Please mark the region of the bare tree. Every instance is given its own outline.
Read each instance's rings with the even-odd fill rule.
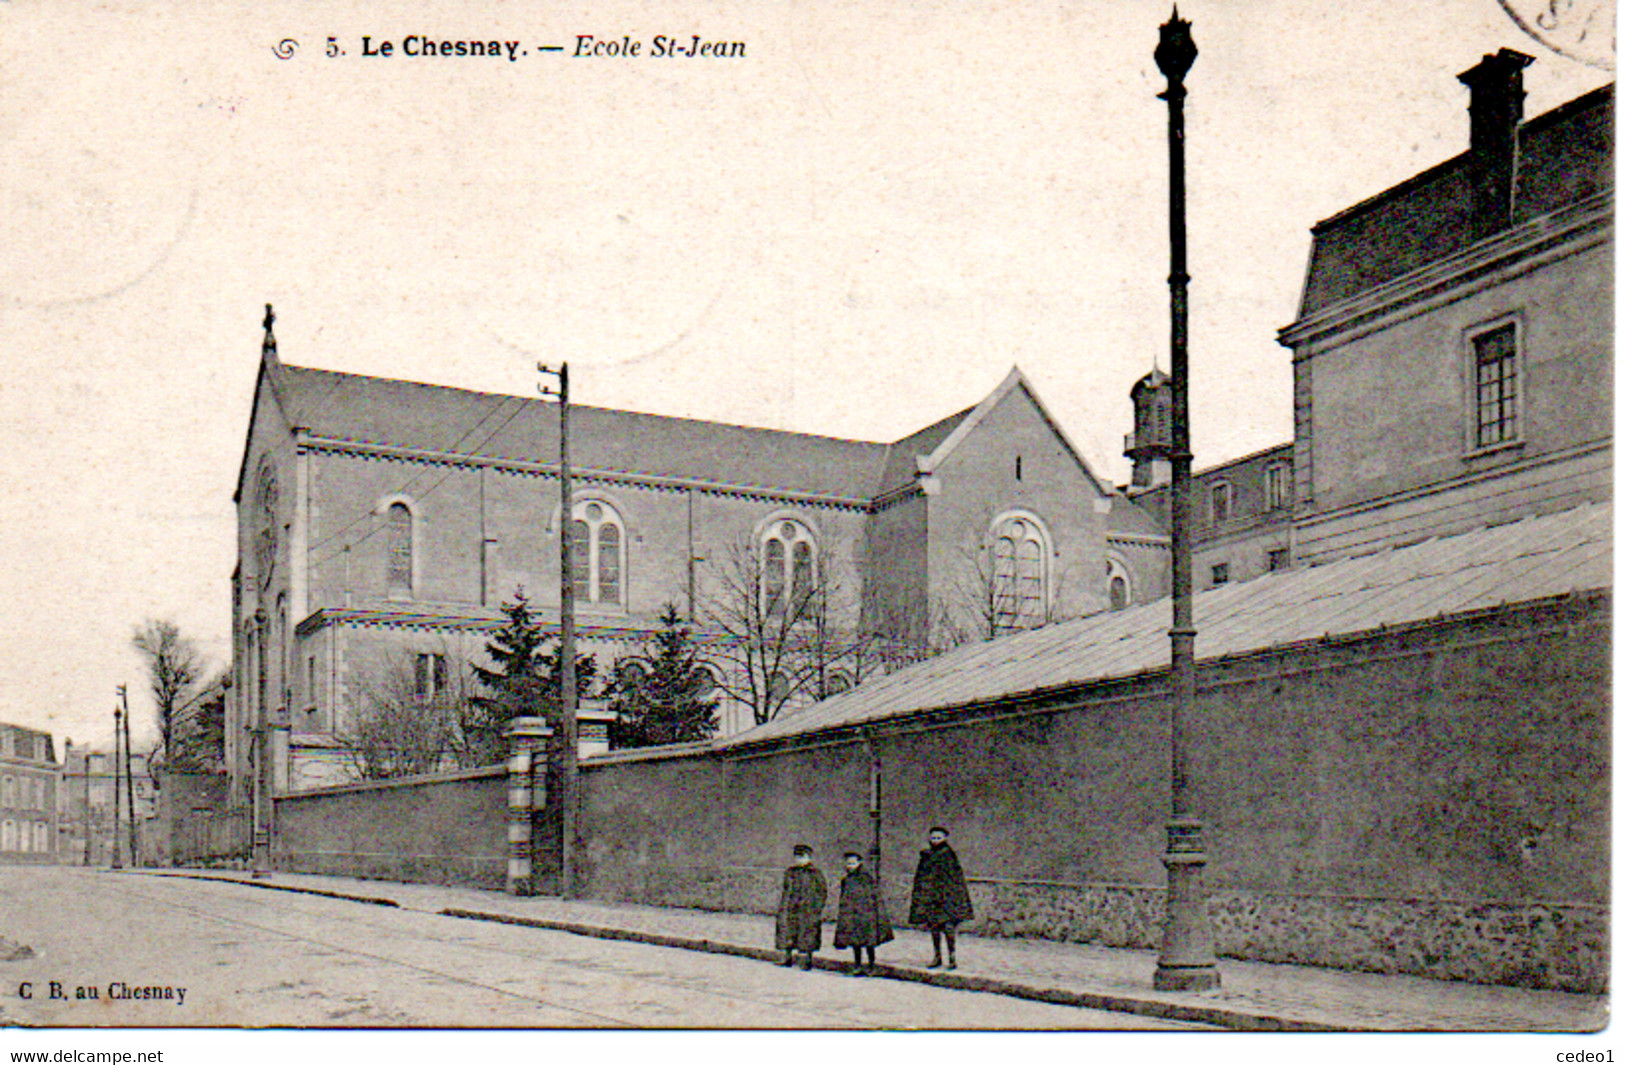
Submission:
[[[967,535],[955,552],[957,559],[941,592],[916,596],[874,596],[866,606],[865,627],[870,636],[865,650],[877,663],[879,672],[888,673],[969,643],[982,642],[1062,620],[1063,589],[1068,575],[1049,559],[1040,559],[1044,567],[1036,598],[1031,587],[1023,587],[1023,575],[1015,553],[1016,545]],[[993,512],[989,507],[983,520],[972,528],[992,526]]]
[[[888,674],[931,657],[941,651],[933,643],[933,609],[921,591],[921,597],[876,595],[866,602],[863,629],[865,637],[860,649],[863,657],[859,675]]]
[[[1063,620],[1058,605],[1061,601],[1066,574],[1057,570],[1048,573],[1041,586],[1043,590],[1035,611],[1021,585],[1022,578],[1011,557],[1000,559],[996,541],[986,545],[963,544],[958,551],[960,562],[945,594],[932,603],[929,644],[930,654],[940,654],[967,643],[987,641]]]
[[[467,666],[442,654],[425,655],[403,652],[388,658],[378,672],[362,682],[361,704],[340,737],[349,769],[360,779],[381,779],[435,772],[449,760],[458,760],[459,724],[468,706]]]
[[[836,563],[827,550],[794,570],[791,578],[781,582],[764,579],[763,549],[754,540],[730,544],[711,568],[712,588],[698,608],[704,623],[721,637],[712,643],[712,657],[720,667],[719,686],[733,699],[750,707],[757,725],[773,720],[790,701],[805,695],[820,698],[833,693],[836,678],[850,668],[849,680],[856,681],[864,637],[851,627],[839,624],[843,606],[840,586],[832,576]]]
[[[132,645],[142,656],[146,664],[150,687],[158,711],[161,742],[166,755],[170,749],[173,712],[194,687],[202,671],[202,663],[199,653],[190,639],[182,635],[177,625],[173,621],[149,619],[136,628],[132,636]]]

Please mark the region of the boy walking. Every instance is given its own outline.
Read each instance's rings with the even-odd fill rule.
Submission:
[[[834,943],[837,949],[851,947],[855,961],[849,975],[860,977],[873,975],[876,964],[875,948],[895,937],[885,914],[876,880],[863,866],[862,856],[855,852],[848,852],[844,857],[847,872],[841,883]]]
[[[930,932],[934,956],[928,967],[935,968],[943,965],[942,942],[947,939],[947,969],[957,969],[955,930],[958,923],[971,919],[974,915],[966,881],[956,854],[947,842],[948,830],[936,825],[928,833],[929,846],[921,852],[914,881],[909,920],[911,924],[924,927]]]
[[[775,947],[785,953],[785,958],[780,964],[787,967],[795,964],[795,955],[799,950],[803,955],[799,968],[810,971],[812,956],[820,947],[823,913],[827,898],[827,883],[819,870],[812,865],[812,847],[803,844],[793,847],[793,863],[784,874],[775,932]]]

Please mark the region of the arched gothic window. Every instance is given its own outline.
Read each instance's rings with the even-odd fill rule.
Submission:
[[[1133,603],[1133,592],[1132,583],[1126,567],[1120,560],[1114,557],[1108,557],[1106,561],[1106,577],[1109,608],[1114,611],[1125,609]]]
[[[1041,524],[1031,515],[1019,514],[1000,519],[992,530],[992,566],[989,593],[989,603],[993,632],[997,634],[1036,627],[1045,621],[1048,598],[1047,575],[1047,537]]]
[[[815,576],[816,546],[812,533],[806,526],[795,520],[785,519],[771,522],[763,532],[762,549],[762,592],[764,607],[768,613],[783,612],[801,603],[816,591]]]
[[[260,465],[255,496],[256,512],[254,516],[255,531],[254,551],[257,574],[261,587],[268,588],[271,583],[278,554],[278,542],[280,530],[278,508],[279,493],[276,468],[271,459],[266,456]]]
[[[623,521],[614,508],[601,500],[586,500],[574,504],[571,531],[572,585],[576,599],[583,602],[622,605],[625,601],[624,561],[626,536]]]
[[[410,598],[414,591],[413,548],[414,532],[412,510],[403,502],[393,502],[388,508],[386,514],[387,558],[387,590],[390,598]]]

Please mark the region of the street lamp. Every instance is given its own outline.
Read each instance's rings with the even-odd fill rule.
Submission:
[[[114,712],[115,720],[113,762],[114,768],[113,788],[114,808],[111,859],[111,869],[118,870],[123,868],[119,845],[121,812],[120,807],[121,800],[119,770],[119,754],[121,739],[123,709],[116,703]]]
[[[1198,53],[1187,21],[1179,18],[1176,5],[1169,21],[1160,27],[1160,40],[1153,57],[1169,84],[1160,97],[1168,102],[1169,114],[1171,268],[1170,272],[1172,433],[1170,499],[1173,612],[1171,631],[1171,818],[1167,825],[1167,850],[1162,859],[1167,871],[1166,920],[1154,985],[1158,990],[1209,990],[1220,986],[1203,881],[1206,860],[1201,823],[1194,815],[1191,799],[1190,747],[1187,734],[1195,693],[1195,631],[1192,604],[1192,556],[1189,532],[1191,463],[1188,392],[1188,276],[1186,254],[1183,82]]]
[[[267,690],[267,653],[268,615],[261,606],[253,615],[255,639],[253,667],[256,671],[255,716],[255,781],[252,809],[252,879],[265,879],[271,876],[270,850],[272,809],[271,796],[272,779],[270,725],[266,702]]]

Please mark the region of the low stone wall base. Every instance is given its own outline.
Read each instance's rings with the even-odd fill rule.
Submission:
[[[1588,905],[1316,896],[1209,890],[1209,908],[1217,953],[1232,958],[1595,994],[1607,992],[1608,910]],[[1146,886],[972,880],[970,886],[977,917],[962,930],[979,935],[1036,938],[1153,950],[1161,946],[1165,891]],[[772,914],[777,904],[780,870],[650,864],[592,869],[588,894],[607,901],[737,912]],[[907,920],[909,879],[887,874],[883,888],[895,922]],[[838,884],[831,882],[831,910]]]
[[[1209,909],[1217,954],[1233,958],[1596,994],[1608,991],[1608,910],[1579,904],[1497,902],[1289,895],[1210,890]],[[984,935],[1021,936],[1144,949],[1160,947],[1164,915],[1164,891],[1140,886],[1039,884],[1015,882],[973,881],[971,887],[978,918],[964,930]]]

